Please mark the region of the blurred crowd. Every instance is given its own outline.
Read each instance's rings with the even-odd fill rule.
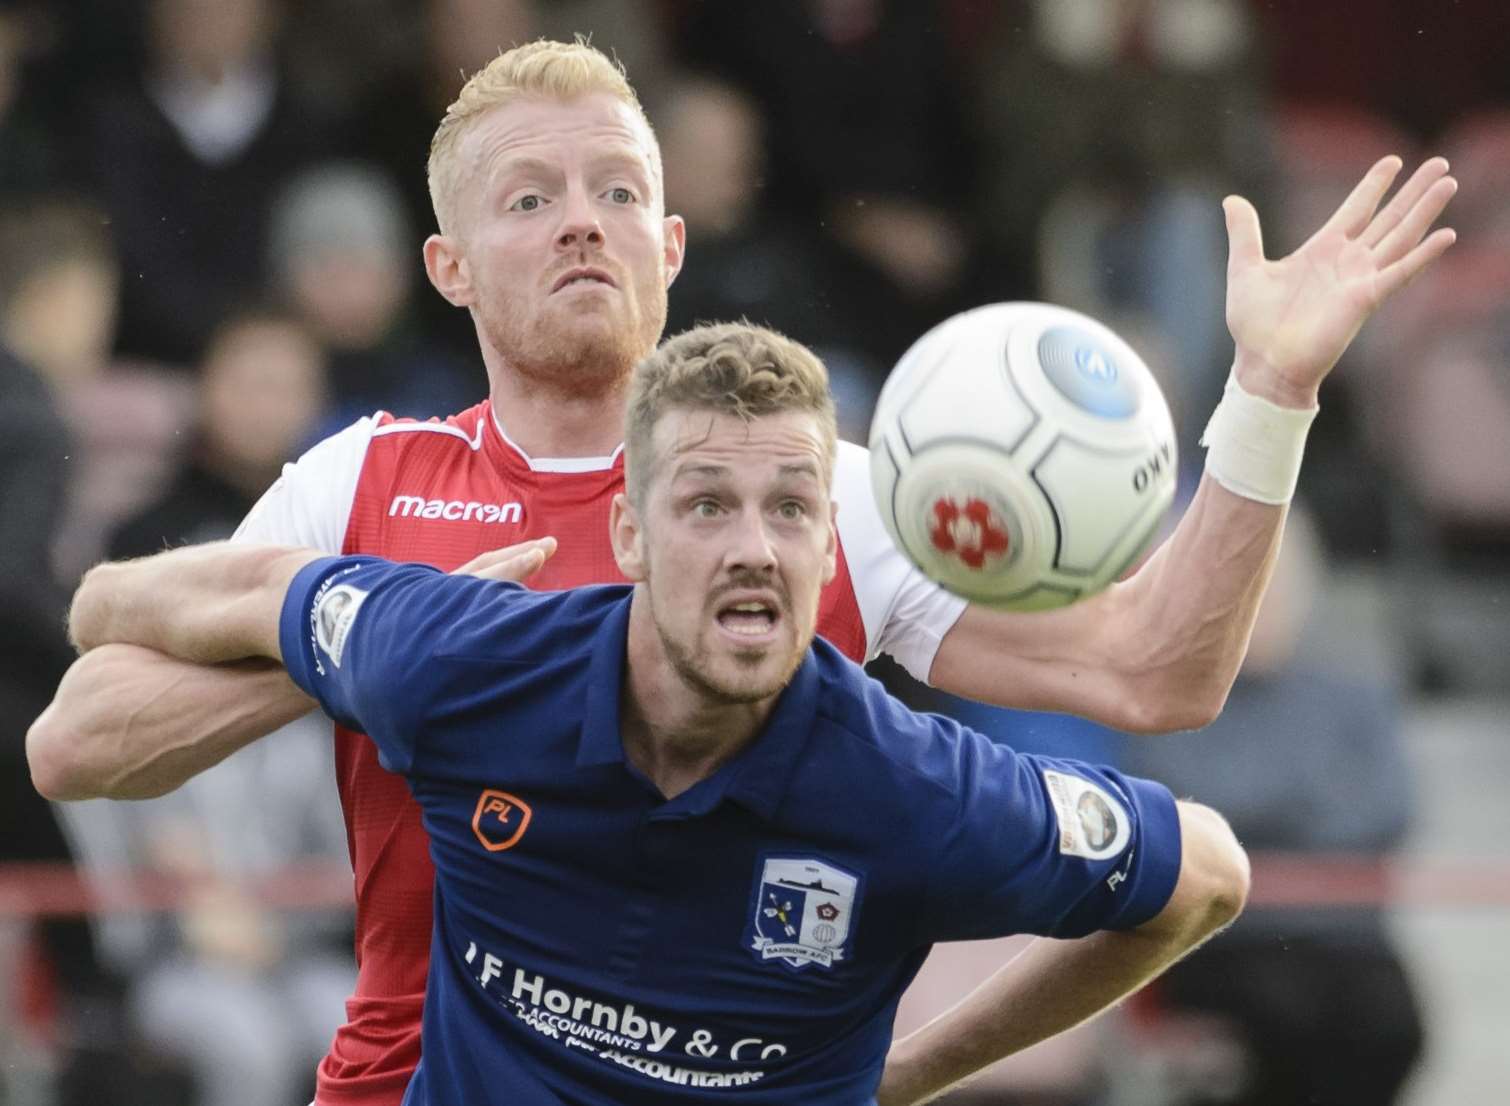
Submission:
[[[831,369],[845,436],[864,441],[872,401],[888,368],[915,337],[957,310],[1003,299],[1044,299],[1089,311],[1125,333],[1167,385],[1192,481],[1200,470],[1196,440],[1228,373],[1221,196],[1237,190],[1256,201],[1271,257],[1298,245],[1377,155],[1445,153],[1463,187],[1448,214],[1459,244],[1361,336],[1325,392],[1300,489],[1314,510],[1301,538],[1312,589],[1325,561],[1384,575],[1398,593],[1405,671],[1296,661],[1307,605],[1281,585],[1271,606],[1293,606],[1234,694],[1221,747],[1240,748],[1246,734],[1297,734],[1295,754],[1244,761],[1202,755],[1200,742],[1149,750],[1068,720],[980,712],[898,685],[919,703],[958,711],[1014,744],[1114,759],[1201,791],[1264,847],[1384,855],[1402,839],[1408,787],[1399,759],[1395,694],[1502,680],[1478,640],[1432,622],[1452,595],[1502,597],[1510,539],[1510,48],[1510,11],[1498,0],[1369,0],[1342,6],[1283,0],[765,0],[0,0],[0,862],[39,860],[194,875],[201,892],[174,913],[24,926],[0,917],[0,1102],[26,1102],[23,1053],[44,1056],[49,1102],[240,1104],[300,1102],[350,986],[347,918],[310,911],[288,918],[256,904],[242,881],[305,860],[345,861],[326,735],[318,724],[290,727],[163,801],[49,808],[28,786],[21,739],[69,661],[61,614],[78,575],[94,561],[226,536],[287,459],[362,413],[443,416],[482,399],[486,383],[469,320],[423,280],[419,246],[434,226],[423,174],[431,133],[465,77],[509,44],[582,32],[623,61],[660,136],[669,209],[688,219],[688,260],[670,296],[669,330],[739,316],[780,328],[818,349]],[[1320,1034],[1317,989],[1344,994],[1348,969],[1394,1016],[1345,1057],[1393,1056],[1402,1077],[1422,1045],[1417,1014],[1376,916],[1260,919],[1164,989],[1160,1002],[1219,1013],[1240,1028],[1249,1062],[1211,1102],[1389,1102],[1390,1086],[1311,1100],[1295,1074],[1297,1042]],[[1285,817],[1308,784],[1345,777],[1360,801],[1317,796],[1317,809],[1348,805],[1356,824]],[[1012,1102],[1093,1102],[1096,1065],[1082,1061],[1078,1077],[1016,1091]],[[1226,985],[1246,964],[1292,987],[1245,997]],[[1307,951],[1272,963],[1282,939]]]

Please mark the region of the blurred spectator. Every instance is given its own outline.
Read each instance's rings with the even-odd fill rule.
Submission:
[[[354,975],[341,941],[348,935],[346,914],[279,915],[254,900],[246,882],[305,862],[345,863],[345,835],[335,797],[328,734],[317,718],[302,719],[200,776],[168,797],[139,803],[70,803],[64,810],[92,873],[103,880],[124,869],[170,877],[191,889],[189,903],[165,919],[116,914],[99,923],[104,951],[113,967],[129,980],[128,1007],[136,1034],[192,1069],[203,1106],[283,1106],[308,1099],[315,1065],[339,1022]],[[323,365],[319,348],[293,318],[264,310],[235,316],[213,332],[200,373],[197,442],[164,498],[124,523],[109,542],[112,559],[144,555],[170,545],[226,538],[311,431],[321,411]]]
[[[0,518],[0,587],[52,618],[61,615],[64,596],[54,571],[53,550],[77,466],[70,463],[74,447],[59,408],[88,383],[104,365],[113,333],[119,270],[100,213],[83,206],[40,202],[13,208],[0,217],[0,493],[7,508]]]
[[[1392,853],[1405,837],[1413,791],[1402,742],[1399,704],[1385,679],[1339,674],[1337,662],[1307,647],[1307,623],[1326,587],[1323,554],[1309,515],[1292,508],[1284,545],[1237,684],[1222,715],[1202,732],[1128,741],[1121,765],[1128,771],[1155,778],[1222,811],[1250,852],[1280,851],[1323,857],[1340,853],[1365,866]],[[1247,1055],[1246,1083],[1238,1096],[1191,1100],[1255,1106],[1300,1102],[1318,1106],[1389,1106],[1422,1052],[1423,1028],[1415,996],[1386,928],[1383,907],[1374,903],[1281,907],[1251,906],[1233,928],[1162,977],[1159,994],[1175,1010],[1220,1015],[1229,1021]]]
[[[1000,297],[990,274],[969,282],[977,236],[967,235],[956,214],[973,183],[973,155],[941,3],[903,3],[898,0],[783,0],[759,5],[701,5],[683,27],[683,50],[699,64],[725,75],[752,93],[768,118],[773,167],[769,201],[773,209],[806,228],[824,228],[843,262],[828,272],[825,310],[869,356],[888,367],[925,329],[961,307]],[[697,226],[690,226],[689,255],[695,251]]]
[[[408,312],[413,276],[419,269],[419,253],[406,248],[411,236],[397,188],[376,169],[352,163],[323,164],[295,178],[274,205],[270,236],[270,264],[278,288],[325,351],[331,404],[319,432],[334,430],[380,408],[399,416],[424,418],[444,415],[471,405],[486,388],[481,367],[455,360],[417,333]]]
[[[346,155],[379,167],[398,188],[406,209],[407,236],[402,248],[407,265],[419,272],[423,240],[436,230],[426,175],[428,151],[437,123],[468,77],[503,50],[541,35],[536,4],[526,0],[425,0],[421,5],[408,5],[405,36],[388,69],[375,76],[364,68],[359,75],[362,84],[340,147]],[[476,332],[466,311],[456,309],[426,285],[415,299],[416,321],[424,334],[470,366],[477,363]],[[464,407],[481,395],[481,365]],[[369,0],[328,0],[361,5],[366,20]],[[322,55],[342,48],[343,39],[330,41]]]
[[[427,4],[422,0],[301,0],[296,4],[285,4],[280,48],[292,80],[332,117],[348,124],[353,111],[378,87],[385,85],[392,75],[410,65],[423,38]],[[342,125],[338,139],[349,137],[350,125]],[[402,112],[406,105],[393,104],[395,110]]]
[[[55,140],[44,121],[35,114],[23,95],[27,63],[44,33],[40,13],[30,7],[6,1],[0,4],[0,196],[33,196],[57,184],[62,170]]]
[[[1500,0],[1455,0],[1448,6],[1437,0],[1373,0],[1365,7],[1312,3],[1307,0],[1255,0],[1250,5],[1264,29],[1268,76],[1277,96],[1284,101],[1375,112],[1398,122],[1420,138],[1438,134],[1464,111],[1510,99],[1510,72],[1503,63],[1510,54],[1510,9]]]
[[[1267,208],[1255,193],[1266,159],[1260,82],[1244,0],[1148,0],[1137,5],[1095,0],[1072,4],[1030,0],[1002,12],[977,60],[976,89],[985,147],[981,227],[1006,256],[1037,258],[1038,296],[1105,318],[1130,312],[1145,313],[1168,339],[1172,356],[1170,386],[1185,397],[1190,418],[1179,428],[1181,448],[1190,452],[1226,378],[1232,349],[1223,324],[1226,247],[1220,197],[1239,190]]]
[[[866,440],[869,412],[884,368],[854,347],[852,328],[838,317],[829,297],[834,259],[821,240],[799,234],[779,216],[764,212],[760,204],[766,173],[763,121],[753,100],[739,88],[708,77],[684,76],[666,85],[652,112],[664,161],[668,211],[684,216],[688,227],[688,254],[669,298],[667,334],[674,334],[702,322],[743,318],[787,332],[819,351],[826,361],[838,401],[842,435],[851,440]]]
[[[656,100],[666,82],[675,79],[676,73],[670,62],[673,46],[665,0],[538,0],[530,5],[537,35],[568,42],[578,33],[590,37],[592,44],[620,62],[630,76],[642,101]]]
[[[100,557],[105,529],[150,492],[171,447],[180,411],[172,382],[154,374],[110,365],[121,276],[105,213],[83,203],[38,200],[16,204],[1,217],[4,259],[0,266],[0,410],[0,490],[6,494],[7,512],[0,525],[0,592],[15,591],[22,606],[43,610],[49,635],[60,624],[63,602],[82,571]]]
[[[32,789],[23,749],[26,729],[46,705],[73,655],[64,635],[65,590],[54,571],[54,548],[77,474],[72,433],[59,407],[103,365],[112,335],[117,274],[113,251],[99,213],[85,206],[60,202],[33,202],[10,207],[0,215],[0,500],[6,507],[0,515],[0,819],[0,862],[71,862],[71,853],[53,809]],[[96,1024],[90,1048],[103,1050],[112,1020],[114,981],[100,964],[84,922],[66,918],[41,925],[37,976],[62,984],[61,1026],[48,1027],[66,1041],[82,1020]],[[133,1078],[134,1069],[119,1052],[108,1055],[124,1095]],[[65,1091],[83,1071],[65,1051],[61,1061]],[[0,977],[13,978],[6,965],[0,965]]]
[[[1467,113],[1443,134],[1437,146],[1448,159],[1461,187],[1452,210],[1452,223],[1475,242],[1510,250],[1510,199],[1505,194],[1504,183],[1510,173],[1510,104],[1500,104],[1485,109]]]
[[[328,146],[325,129],[280,71],[274,52],[278,21],[275,0],[152,0],[146,5],[147,59],[144,70],[126,82],[102,89],[89,109],[82,155],[111,218],[126,273],[118,349],[124,354],[182,364],[194,363],[211,328],[236,304],[257,297],[263,286],[267,218],[271,199],[287,175]]]
[[[343,1018],[343,1004],[353,985],[347,912],[276,913],[255,899],[250,884],[307,863],[335,865],[344,862],[345,838],[335,797],[327,727],[311,715],[271,735],[163,798],[134,803],[98,801],[66,805],[65,814],[91,876],[105,886],[119,874],[149,875],[180,884],[189,897],[174,913],[152,916],[115,912],[98,920],[102,953],[128,982],[127,1005],[135,1033],[194,1072],[200,1106],[281,1106],[310,1099],[315,1065]]]
[[[1450,214],[1460,239],[1451,252],[1413,288],[1373,339],[1381,369],[1356,389],[1376,457],[1404,482],[1404,491],[1426,525],[1418,538],[1448,560],[1464,562],[1479,570],[1503,571],[1503,555],[1510,547],[1510,323],[1510,203],[1503,185],[1510,171],[1510,109],[1466,116],[1439,143],[1461,185]]]
[[[1510,371],[1510,311],[1505,307],[1510,290],[1510,249],[1475,248],[1471,245],[1432,275],[1433,320],[1415,329],[1392,355],[1369,409],[1381,421],[1376,426],[1378,455],[1400,475],[1429,528],[1425,538],[1451,559],[1479,562],[1479,567],[1503,566],[1503,555],[1510,547]]]
[[[791,333],[807,343],[821,344],[838,336],[831,317],[822,308],[822,290],[815,249],[787,227],[760,212],[759,203],[766,171],[762,120],[757,107],[745,92],[711,79],[683,78],[668,88],[654,115],[665,168],[668,211],[682,215],[688,224],[688,256],[670,297],[667,331],[673,334],[701,322],[743,318]]]
[[[118,559],[150,554],[172,544],[201,542],[228,538],[262,493],[277,479],[283,463],[294,458],[315,431],[325,396],[324,363],[319,347],[295,319],[268,310],[234,316],[214,332],[200,371],[196,441],[164,496],[119,526],[109,544],[108,557]]]

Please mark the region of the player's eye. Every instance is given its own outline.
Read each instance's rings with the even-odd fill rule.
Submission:
[[[528,194],[521,197],[510,206],[510,210],[515,211],[528,212],[537,210],[545,204],[545,199],[537,194]]]
[[[706,519],[717,517],[721,511],[721,507],[716,501],[709,499],[702,499],[695,502],[692,506],[692,511],[697,517]]]
[[[636,197],[630,189],[621,186],[617,186],[609,190],[606,194],[614,204],[627,204],[635,202]]]
[[[778,506],[778,514],[783,520],[794,521],[803,517],[806,513],[806,505],[796,500],[786,500]]]

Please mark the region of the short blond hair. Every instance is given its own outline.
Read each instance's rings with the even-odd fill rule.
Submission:
[[[431,141],[427,170],[428,188],[441,233],[450,233],[455,221],[454,200],[459,172],[456,153],[466,130],[475,119],[494,108],[526,98],[567,100],[602,92],[630,107],[644,124],[650,139],[650,160],[658,199],[662,191],[662,167],[659,149],[649,120],[621,64],[591,45],[580,35],[571,43],[542,39],[505,51],[469,78],[454,101],[450,104]]]
[[[669,339],[634,369],[630,382],[624,451],[627,491],[632,502],[639,506],[656,467],[654,436],[656,424],[671,410],[699,410],[736,416],[747,421],[785,411],[807,411],[817,416],[825,453],[825,480],[831,477],[837,446],[836,414],[827,372],[821,360],[805,346],[771,329],[741,322],[699,326]]]

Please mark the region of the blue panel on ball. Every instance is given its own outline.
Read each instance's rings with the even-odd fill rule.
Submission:
[[[1039,339],[1038,354],[1045,375],[1069,401],[1090,414],[1106,418],[1125,418],[1134,414],[1139,408],[1140,392],[1132,376],[1120,367],[1116,355],[1099,339],[1085,330],[1069,326],[1058,326],[1046,330]]]

